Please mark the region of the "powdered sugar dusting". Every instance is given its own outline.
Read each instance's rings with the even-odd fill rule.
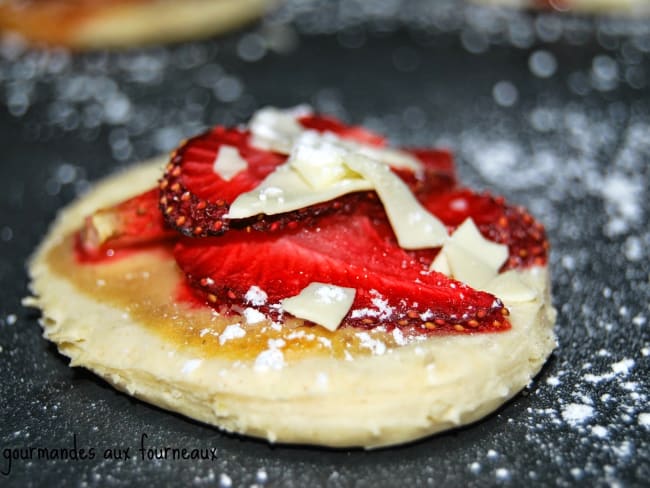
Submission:
[[[228,341],[241,338],[245,336],[246,332],[239,323],[234,323],[236,324],[231,324],[226,327],[219,337],[219,341],[220,345],[224,344]]]
[[[260,306],[265,305],[268,299],[267,293],[258,286],[253,285],[248,290],[245,295],[245,300],[249,303],[254,306]]]
[[[273,370],[280,370],[285,366],[284,356],[280,348],[284,347],[285,343],[282,339],[275,340],[271,339],[268,342],[268,348],[260,353],[255,360],[254,367],[255,371],[261,372],[265,372]]]
[[[565,406],[563,409],[561,414],[563,419],[571,425],[583,424],[588,420],[594,415],[594,408],[590,405],[572,403]]]
[[[377,339],[372,338],[369,333],[365,332],[357,332],[356,335],[360,342],[360,346],[364,348],[368,349],[375,355],[383,355],[386,351],[386,345],[381,341]]]
[[[261,322],[267,319],[267,318],[264,314],[253,308],[249,307],[244,310],[244,316],[248,324],[256,324]]]
[[[371,290],[370,292],[372,297],[371,302],[374,308],[368,308],[352,310],[350,314],[351,318],[375,317],[382,321],[387,320],[392,317],[393,313],[394,313],[393,308],[388,305],[388,300],[383,297],[377,290]]]
[[[644,427],[650,429],[650,413],[646,412],[643,412],[638,415],[638,423],[639,425]]]

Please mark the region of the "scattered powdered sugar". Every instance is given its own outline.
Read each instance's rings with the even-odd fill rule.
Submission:
[[[635,364],[634,360],[628,358],[611,364],[609,368],[613,371],[597,375],[590,373],[584,374],[584,380],[591,383],[599,383],[603,381],[611,380],[618,376],[621,377],[625,377],[629,375],[630,371],[634,366]],[[607,356],[603,354],[602,356]]]
[[[383,355],[386,351],[386,345],[381,341],[377,339],[372,338],[369,333],[365,332],[359,332],[355,334],[360,342],[360,346],[364,348],[369,349],[375,355]]]
[[[407,344],[408,341],[405,338],[403,332],[398,328],[394,328],[392,334],[396,344],[401,346]]]
[[[268,342],[268,349],[261,352],[255,360],[254,367],[255,371],[262,372],[266,372],[272,370],[280,370],[285,366],[284,356],[280,348],[284,346],[285,342],[281,339],[276,340],[270,339]]]
[[[234,323],[236,324],[231,324],[227,326],[219,336],[219,340],[220,346],[224,344],[228,341],[241,338],[245,336],[246,332],[239,323]]]
[[[599,438],[604,439],[609,437],[609,432],[607,428],[601,425],[596,425],[591,427],[591,430],[592,434]]]
[[[248,324],[254,324],[259,323],[267,319],[266,315],[253,308],[247,307],[249,308],[244,309],[244,316]]]
[[[650,429],[650,413],[644,412],[643,412],[638,415],[638,423],[639,425]]]
[[[266,304],[268,297],[267,293],[259,287],[254,285],[249,288],[245,295],[245,300],[249,303],[254,306],[261,306]]]
[[[342,302],[348,298],[345,289],[337,286],[324,285],[317,288],[315,294],[319,302],[326,304],[332,304]]]
[[[632,359],[624,359],[620,361],[612,364],[611,368],[615,374],[620,374],[626,377],[630,372],[630,371],[634,366],[636,362]]]
[[[563,419],[571,425],[582,424],[591,418],[594,414],[594,409],[591,405],[571,403],[571,404],[565,406],[561,413]]]
[[[372,296],[371,302],[374,308],[368,308],[352,310],[350,314],[351,318],[375,317],[382,321],[391,318],[394,312],[393,308],[388,304],[388,300],[383,297],[378,291],[373,289],[370,292]]]

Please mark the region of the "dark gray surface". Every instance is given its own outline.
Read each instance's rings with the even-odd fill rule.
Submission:
[[[13,460],[10,476],[0,476],[0,485],[123,486],[148,483],[209,486],[266,484],[270,486],[457,486],[522,485],[645,486],[650,478],[648,381],[650,345],[648,200],[650,148],[650,30],[644,21],[607,21],[492,11],[471,7],[453,13],[450,2],[341,2],[301,7],[296,1],[262,24],[229,38],[119,54],[95,54],[73,57],[61,52],[28,51],[10,39],[0,44],[0,140],[3,151],[0,179],[4,184],[0,197],[0,371],[0,442],[2,471],[7,470],[6,451],[31,447],[72,448],[75,433],[78,448],[95,448],[97,459],[90,461]],[[27,292],[24,264],[57,212],[96,179],[124,165],[171,148],[182,137],[213,123],[240,123],[260,104],[291,105],[307,101],[319,109],[387,132],[396,144],[449,145],[457,152],[460,172],[467,182],[528,206],[546,224],[553,246],[552,264],[560,346],[538,378],[521,395],[478,424],[406,446],[372,452],[277,446],[226,434],[121,395],[84,370],[74,369],[40,335],[36,312],[22,308],[19,301]],[[138,450],[143,432],[150,447],[217,448],[216,461],[141,460]],[[130,448],[130,461],[102,460],[104,448]]]

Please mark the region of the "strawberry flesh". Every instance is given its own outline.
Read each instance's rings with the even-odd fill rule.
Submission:
[[[230,228],[266,231],[277,231],[299,225],[305,225],[333,212],[341,212],[356,205],[366,194],[347,195],[335,200],[276,215],[262,215],[245,219],[231,220],[224,217],[236,197],[255,188],[275,169],[286,161],[286,156],[276,153],[258,149],[249,144],[249,132],[217,127],[189,140],[175,151],[160,183],[160,204],[162,212],[168,225],[189,237],[219,236]],[[451,156],[447,151],[414,150],[413,155],[422,159],[424,170],[419,176],[408,170],[394,170],[408,184],[415,193],[437,191],[452,187],[456,183]],[[384,145],[384,139],[362,128],[347,126],[333,119],[319,116],[309,116],[298,119],[305,128],[333,132],[342,137],[375,145]],[[249,166],[229,180],[224,179],[214,171],[214,163],[222,145],[234,146]]]
[[[253,189],[287,159],[285,155],[258,149],[249,144],[249,132],[217,127],[188,141],[173,153],[159,187],[89,216],[79,234],[78,245],[87,258],[106,256],[107,249],[133,248],[169,239],[176,239],[174,254],[190,288],[202,300],[224,313],[248,306],[245,293],[255,284],[268,294],[268,302],[257,308],[275,318],[280,314],[278,305],[282,299],[296,295],[311,282],[323,282],[357,289],[353,307],[343,321],[343,326],[413,329],[423,333],[453,333],[501,331],[510,327],[504,305],[491,294],[478,291],[428,268],[440,249],[406,251],[399,247],[382,205],[374,192],[358,192],[292,212],[234,220],[225,218],[231,202],[242,193]],[[450,233],[470,216],[485,238],[509,246],[509,257],[502,270],[545,264],[549,245],[543,227],[523,209],[507,205],[503,199],[458,188],[451,154],[442,150],[412,149],[407,151],[421,162],[423,170],[393,169],[426,208],[444,222]],[[299,119],[303,127],[377,146],[386,145],[384,138],[362,128],[346,126],[332,117],[307,116]],[[235,147],[249,166],[228,181],[213,170],[221,145]]]
[[[114,206],[101,209],[86,217],[78,236],[78,244],[87,257],[96,257],[105,256],[106,250],[113,249],[128,248],[151,244],[176,237],[177,233],[167,226],[158,208],[158,189],[153,189],[122,202]]]
[[[360,126],[349,126],[332,117],[317,115],[308,115],[299,118],[298,121],[302,127],[320,132],[331,132],[345,139],[351,139],[361,143],[368,144],[375,146],[381,147],[386,145],[386,138]]]
[[[532,217],[524,208],[508,205],[502,197],[495,197],[485,193],[480,194],[468,189],[460,189],[436,194],[421,195],[421,200],[424,206],[432,213],[442,220],[448,227],[451,232],[462,223],[466,218],[471,217],[484,237],[492,241],[509,246],[509,257],[502,270],[527,267],[535,265],[542,265],[546,263],[549,245],[543,225]]]
[[[363,204],[351,215],[334,214],[324,217],[312,228],[301,227],[281,233],[250,233],[232,230],[220,238],[196,239],[182,239],[176,246],[174,253],[179,266],[185,273],[191,286],[200,291],[208,303],[223,312],[238,306],[247,306],[246,293],[253,284],[267,292],[269,302],[257,308],[272,316],[277,315],[277,305],[281,299],[296,295],[311,282],[322,282],[356,289],[357,293],[351,310],[343,321],[344,326],[368,328],[384,325],[389,330],[397,326],[404,328],[413,327],[425,332],[461,332],[505,330],[510,326],[504,316],[507,312],[500,301],[490,294],[478,291],[436,272],[429,272],[426,266],[398,246],[393,233],[378,205]]]

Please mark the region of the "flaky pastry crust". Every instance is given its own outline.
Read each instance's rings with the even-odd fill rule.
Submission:
[[[192,346],[182,347],[139,323],[121,308],[98,300],[90,291],[77,288],[69,276],[53,269],[47,258],[49,251],[80,225],[85,214],[150,188],[159,176],[166,160],[159,158],[102,181],[94,190],[63,210],[29,263],[32,294],[25,302],[43,310],[42,324],[45,338],[57,344],[60,352],[71,359],[71,366],[81,366],[91,370],[122,391],[153,404],[229,431],[265,438],[272,442],[372,448],[403,443],[477,420],[495,410],[529,383],[555,347],[553,328],[556,313],[550,301],[548,268],[538,267],[519,272],[522,281],[537,291],[537,299],[527,302],[505,304],[510,308],[512,329],[502,333],[434,336],[402,346],[391,345],[381,354],[364,354],[345,359],[318,353],[287,361],[280,368],[259,371],[252,360],[220,356],[218,348],[208,353]]]

